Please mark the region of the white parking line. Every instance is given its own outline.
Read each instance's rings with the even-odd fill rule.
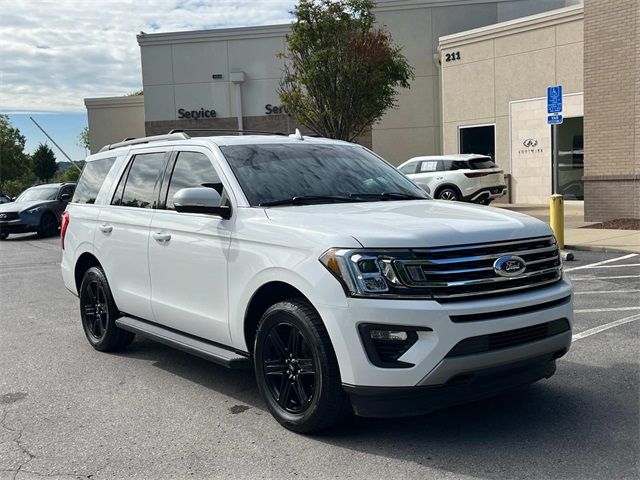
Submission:
[[[634,267],[640,267],[640,264],[625,264],[619,265],[621,264],[617,264],[615,265],[599,265],[588,267],[591,269],[615,268]]]
[[[640,278],[640,275],[631,275],[611,276],[601,277],[595,276],[591,275],[593,276],[574,277],[570,277],[571,281],[592,280],[610,280],[617,279],[636,278]]]
[[[595,266],[602,265],[630,258],[636,257],[639,254],[629,254],[623,256],[610,259],[602,261],[576,267],[570,268],[563,270],[566,272],[590,268]]]
[[[640,320],[640,313],[635,315],[631,316],[596,327],[592,328],[576,334],[572,336],[572,342],[574,342],[581,339],[623,324],[629,323],[636,320]]]
[[[629,293],[640,293],[640,290],[636,289],[631,289],[629,290],[602,290],[604,291],[594,290],[588,291],[574,292],[574,295],[597,294],[608,294]]]
[[[640,305],[635,307],[622,307],[604,308],[582,309],[578,309],[574,310],[574,313],[591,313],[604,312],[627,311],[640,310]]]

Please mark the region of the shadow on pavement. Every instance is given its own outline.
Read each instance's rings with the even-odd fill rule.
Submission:
[[[357,418],[335,431],[314,438],[318,441],[344,448],[419,464],[463,475],[488,478],[613,478],[636,478],[635,466],[639,449],[638,431],[639,427],[638,392],[634,391],[632,378],[639,372],[636,364],[618,364],[606,369],[564,360],[560,362],[558,373],[552,379],[491,399],[438,411],[426,416],[395,419],[373,419]],[[156,367],[233,398],[239,402],[266,411],[266,407],[259,396],[252,371],[233,371],[148,340],[136,341],[130,350],[119,355],[152,361]]]

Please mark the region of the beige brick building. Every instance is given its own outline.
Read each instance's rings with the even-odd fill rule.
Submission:
[[[636,0],[585,0],[584,29],[584,134],[585,166],[584,170],[585,204],[585,217],[589,220],[628,217],[640,218],[640,2]]]

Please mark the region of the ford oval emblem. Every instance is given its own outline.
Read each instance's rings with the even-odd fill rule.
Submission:
[[[513,255],[500,256],[494,263],[493,268],[496,274],[505,277],[514,277],[523,273],[526,268],[526,262],[520,257]]]

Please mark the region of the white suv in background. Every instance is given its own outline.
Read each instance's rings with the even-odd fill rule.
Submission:
[[[478,206],[435,201],[384,160],[362,146],[320,138],[268,135],[221,136],[192,138],[184,132],[133,140],[109,146],[88,158],[73,198],[62,218],[62,273],[66,287],[79,297],[81,323],[87,339],[97,351],[115,351],[129,346],[137,333],[232,368],[254,368],[259,391],[272,415],[288,429],[311,433],[334,425],[351,412],[372,417],[422,414],[453,403],[467,402],[550,377],[571,343],[572,287],[563,274],[558,248],[549,226],[526,215]]]
[[[507,191],[503,171],[495,165],[491,157],[474,154],[461,154],[457,155],[429,156],[414,157],[399,166],[398,169],[418,185],[426,187],[433,197],[437,199],[472,202],[488,205],[495,199],[505,195]]]

